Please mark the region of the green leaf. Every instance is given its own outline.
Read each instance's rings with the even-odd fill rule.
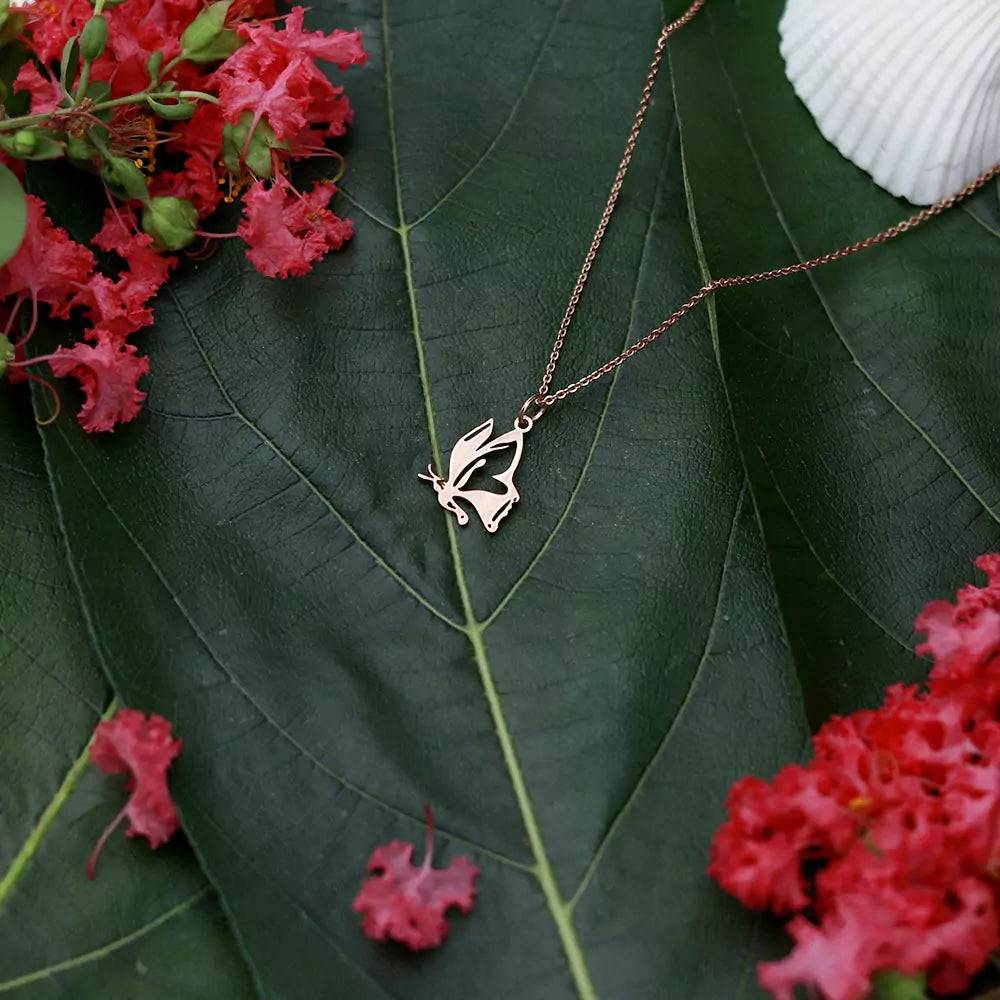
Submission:
[[[62,53],[60,65],[60,81],[64,92],[69,98],[77,77],[80,65],[80,45],[78,36],[74,36],[66,42]]]
[[[990,333],[1000,304],[1000,291],[991,278],[1000,262],[1000,223],[990,191],[892,243],[800,276],[719,294],[713,333],[735,427],[763,527],[776,589],[814,725],[830,713],[877,702],[885,682],[923,679],[927,667],[912,657],[914,614],[931,598],[948,596],[973,576],[972,558],[1000,546],[1000,487],[989,407],[1000,364]],[[788,84],[774,39],[781,3],[772,0],[747,7],[727,0],[712,2],[671,51],[671,69],[681,117],[687,173],[705,267],[713,277],[780,267],[851,243],[907,217],[915,208],[883,192],[825,142]]]
[[[264,281],[229,240],[207,265],[184,267],[159,300],[157,329],[137,341],[153,361],[146,414],[100,441],[63,419],[44,433],[79,588],[114,687],[131,703],[175,717],[186,748],[174,783],[187,830],[224,899],[268,1000],[414,997],[545,998],[756,998],[754,964],[789,947],[776,924],[740,910],[703,873],[728,784],[745,772],[767,775],[802,753],[810,722],[877,701],[883,683],[926,673],[911,651],[913,615],[969,575],[971,556],[998,544],[992,406],[1000,363],[985,332],[1000,308],[992,205],[979,201],[899,241],[815,275],[727,293],[614,374],[552,409],[528,437],[516,484],[523,498],[496,536],[454,526],[416,473],[444,466],[450,443],[491,415],[505,428],[536,384],[615,170],[662,19],[646,0],[488,3],[323,1],[311,9],[311,28],[360,27],[373,58],[344,78],[356,114],[338,210],[356,220],[355,240],[300,281]],[[907,215],[821,141],[784,80],[776,40],[779,0],[715,0],[670,48],[670,75],[661,81],[622,199],[563,352],[556,384],[579,377],[646,333],[713,274],[739,273],[794,261],[796,248],[818,254]],[[424,801],[439,819],[438,863],[467,853],[481,869],[475,911],[451,918],[452,934],[441,952],[417,957],[365,939],[350,906],[373,846],[394,838],[420,842]]]
[[[7,262],[17,251],[25,234],[27,222],[27,204],[24,191],[19,180],[8,167],[0,162],[0,266]]]
[[[894,971],[885,971],[876,975],[873,980],[875,988],[869,1000],[927,1000],[926,993],[926,974],[907,975]]]
[[[167,120],[184,120],[193,116],[198,107],[197,103],[190,101],[180,101],[169,104],[147,97],[145,102],[158,116]]]
[[[244,42],[235,29],[224,27],[233,0],[217,0],[207,6],[191,23],[181,35],[182,56],[186,59],[197,64],[207,64],[229,58]]]
[[[0,938],[9,945],[0,950],[0,995],[26,1000],[117,996],[134,1000],[177,1000],[178,996],[241,1000],[255,995],[215,898],[181,837],[154,854],[143,840],[129,840],[119,831],[106,846],[94,884],[85,877],[87,858],[97,837],[124,801],[123,778],[99,774],[87,761],[86,746],[99,716],[113,705],[72,590],[37,433],[25,392],[3,385],[0,394],[0,493],[3,497],[3,542],[0,548],[0,691],[0,771],[4,776],[0,822]]]

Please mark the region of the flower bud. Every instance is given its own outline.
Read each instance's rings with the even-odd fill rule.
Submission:
[[[65,147],[67,157],[72,160],[81,161],[92,161],[97,154],[97,150],[85,138],[79,137],[67,136]]]
[[[144,207],[142,213],[142,229],[154,238],[154,247],[159,251],[168,250],[180,250],[190,245],[195,239],[198,222],[197,211],[191,202],[172,196],[152,197]]]
[[[110,156],[105,160],[101,168],[101,177],[114,193],[128,199],[148,201],[148,193],[146,177],[133,161],[123,157]]]
[[[35,132],[29,129],[21,129],[14,133],[8,150],[15,155],[23,155],[28,156],[35,152],[38,144],[38,140]]]
[[[86,60],[92,60],[100,58],[104,53],[108,38],[108,22],[102,15],[95,15],[88,20],[80,36],[80,48],[81,56]]]
[[[198,15],[181,35],[182,57],[197,64],[216,62],[228,58],[242,45],[243,41],[235,30],[225,27],[225,22],[232,0],[218,0],[211,4]]]
[[[279,140],[268,123],[262,120],[258,122],[248,143],[247,139],[249,131],[253,124],[253,115],[247,110],[241,116],[240,121],[236,124],[226,123],[223,128],[222,158],[227,169],[236,176],[242,175],[244,166],[257,177],[273,177],[273,167],[271,150],[275,148],[287,148],[286,144]]]

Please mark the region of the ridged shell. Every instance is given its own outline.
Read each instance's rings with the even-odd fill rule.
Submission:
[[[781,46],[788,78],[823,134],[846,157],[868,172],[880,186],[917,204],[929,204],[954,193],[1000,159],[1000,0],[789,0],[780,24]]]

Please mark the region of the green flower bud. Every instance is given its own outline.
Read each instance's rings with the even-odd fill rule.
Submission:
[[[63,144],[48,131],[36,126],[29,129],[23,129],[11,134],[0,134],[0,148],[9,155],[19,159],[34,160],[43,160],[61,158],[65,152]]]
[[[12,343],[6,336],[0,333],[0,377],[3,377],[6,372],[8,363],[14,359],[15,355]]]
[[[80,50],[82,57],[86,60],[92,60],[100,58],[104,53],[108,38],[108,22],[102,15],[95,15],[86,23],[80,36]]]
[[[198,224],[197,211],[191,202],[175,197],[164,196],[151,198],[144,207],[142,213],[142,226],[144,231],[153,237],[155,248],[160,251],[167,250],[182,250],[194,241]]]
[[[14,155],[30,155],[35,152],[38,144],[38,140],[35,132],[29,129],[23,129],[14,133],[11,139],[10,150]]]
[[[80,161],[92,161],[96,155],[97,151],[86,139],[68,136],[65,143],[66,154],[69,159]]]
[[[275,148],[288,149],[287,145],[278,139],[269,124],[263,120],[258,122],[248,144],[247,137],[253,122],[252,112],[247,111],[242,114],[240,120],[237,124],[226,123],[223,128],[223,141],[222,158],[227,169],[234,175],[241,176],[244,167],[258,177],[270,177],[274,174],[271,150]]]
[[[124,157],[111,156],[105,160],[101,168],[102,179],[115,194],[127,199],[148,200],[148,193],[146,177],[141,170],[134,162]]]
[[[189,61],[200,64],[216,62],[228,58],[242,45],[243,41],[235,30],[225,28],[225,22],[232,0],[217,0],[200,13],[181,35],[182,56]]]

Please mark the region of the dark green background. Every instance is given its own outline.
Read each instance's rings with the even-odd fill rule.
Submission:
[[[923,677],[910,624],[922,605],[971,577],[971,560],[999,540],[994,421],[997,220],[991,193],[891,245],[812,274],[722,294],[621,370],[551,411],[527,439],[517,484],[524,498],[496,536],[456,529],[415,474],[488,415],[504,426],[535,386],[616,165],[662,17],[653,0],[319,2],[310,13],[313,28],[361,27],[371,61],[345,80],[357,114],[339,206],[357,222],[356,239],[301,280],[270,282],[256,274],[233,242],[206,264],[186,264],[158,302],[157,328],[137,339],[153,363],[145,414],[110,437],[88,438],[67,418],[44,432],[47,467],[77,586],[71,596],[29,415],[11,396],[15,467],[32,471],[22,513],[46,541],[3,553],[57,579],[66,635],[44,632],[53,612],[14,582],[4,616],[47,638],[49,690],[26,678],[12,635],[2,707],[26,717],[0,744],[26,775],[19,811],[0,811],[4,856],[15,854],[108,701],[98,663],[125,703],[172,717],[186,747],[171,776],[186,830],[236,929],[259,994],[273,1000],[445,997],[709,1000],[757,996],[753,963],[786,947],[780,931],[724,898],[703,872],[727,786],[743,772],[766,774],[802,753],[808,732],[828,714],[875,703],[887,681]],[[656,325],[706,279],[785,265],[863,237],[909,214],[821,140],[784,78],[775,30],[781,3],[713,0],[673,44],[624,194],[563,355],[556,384],[574,380]],[[419,842],[425,801],[438,817],[440,863],[464,852],[481,868],[478,905],[441,951],[417,957],[365,940],[349,907],[373,845],[397,837]],[[142,925],[200,890],[181,849],[152,854],[114,840],[98,878],[118,925],[77,918],[9,976],[74,956]],[[45,838],[54,864],[82,874],[91,836],[113,812],[114,786],[87,778]],[[179,925],[200,945],[188,973],[156,953],[179,976],[229,976],[204,995],[239,998],[249,991],[224,939]],[[62,888],[40,853],[0,916],[33,926],[14,911],[19,893],[35,898],[36,929]],[[212,897],[203,896],[182,917],[218,928]],[[90,632],[73,613],[79,597]]]

